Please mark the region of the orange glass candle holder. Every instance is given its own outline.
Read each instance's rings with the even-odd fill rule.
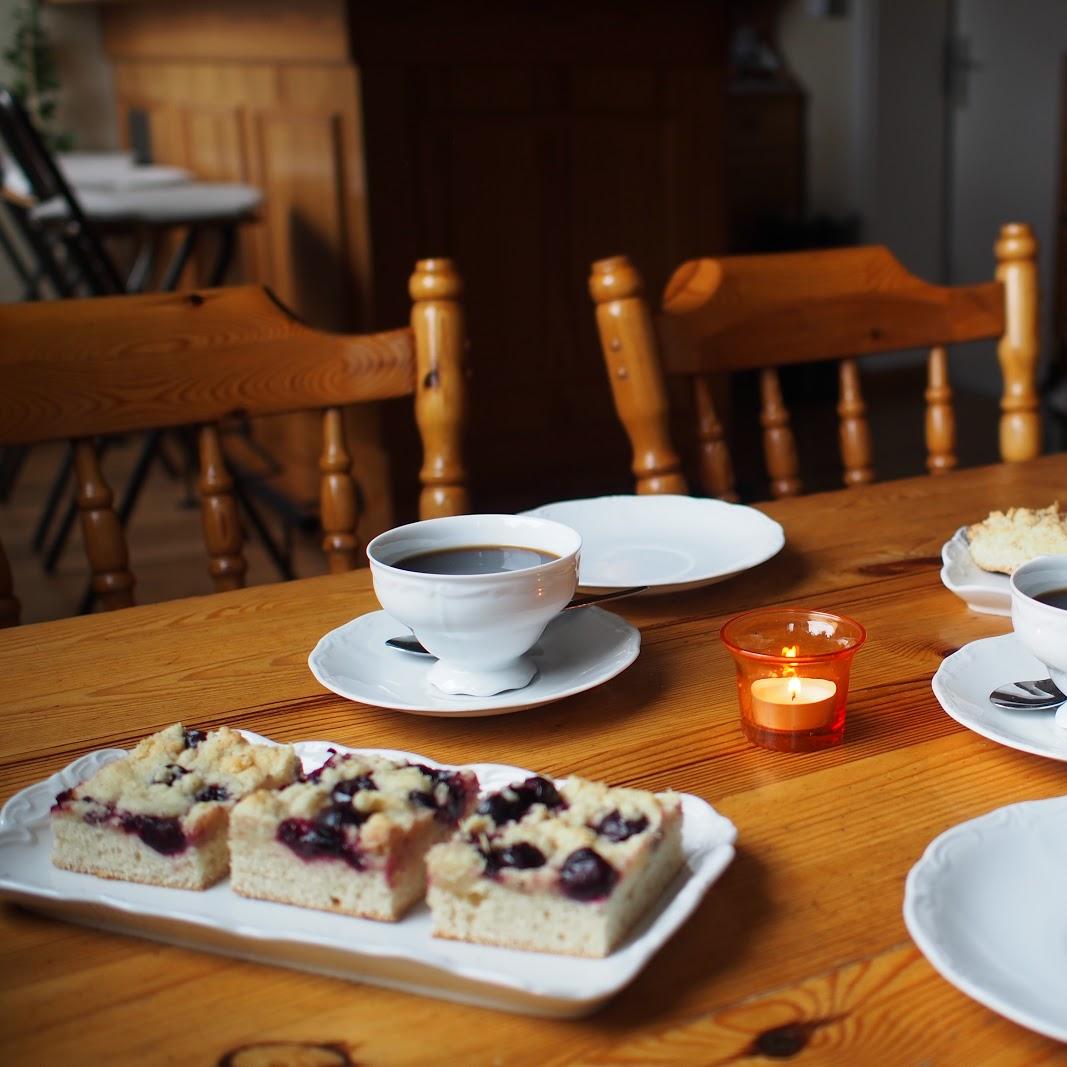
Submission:
[[[865,628],[850,618],[819,611],[784,607],[753,610],[727,621],[719,635],[735,660],[743,732],[755,745],[779,751],[812,751],[836,745],[843,740],[849,677],[853,657],[866,638]]]

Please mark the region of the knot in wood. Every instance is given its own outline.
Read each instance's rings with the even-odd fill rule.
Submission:
[[[205,301],[203,296],[198,293],[193,292],[188,295],[187,299],[189,304],[195,307],[203,305]]]
[[[752,1052],[771,1058],[790,1058],[804,1049],[810,1037],[810,1026],[803,1023],[791,1023],[765,1031],[756,1037],[752,1046]]]

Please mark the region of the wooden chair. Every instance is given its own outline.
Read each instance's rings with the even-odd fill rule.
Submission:
[[[410,328],[359,336],[320,333],[300,323],[264,288],[250,286],[169,294],[126,296],[0,306],[0,445],[73,439],[79,508],[94,590],[108,610],[132,605],[134,584],[125,541],[99,461],[93,438],[152,427],[198,426],[202,520],[210,573],[217,591],[242,587],[246,569],[232,480],[225,467],[217,422],[236,413],[252,416],[323,408],[324,446],[320,461],[323,544],[331,572],[350,570],[357,561],[357,504],[342,424],[342,405],[412,395],[424,452],[419,508],[422,518],[463,513],[469,508],[460,438],[465,418],[464,333],[460,280],[448,259],[419,261],[409,283],[413,306]],[[0,545],[0,625],[13,625],[19,616],[8,563]]]
[[[665,375],[681,375],[693,381],[702,486],[710,495],[736,500],[731,460],[713,398],[712,376],[750,369],[759,370],[764,457],[775,497],[801,493],[796,447],[776,368],[830,358],[839,360],[839,434],[846,486],[873,481],[871,440],[856,357],[913,348],[929,349],[925,415],[927,468],[936,475],[956,466],[955,427],[946,345],[996,337],[1003,380],[999,452],[1006,461],[1029,459],[1040,453],[1040,427],[1035,379],[1038,350],[1036,242],[1027,224],[1004,225],[996,243],[996,281],[965,287],[931,286],[908,273],[886,248],[878,246],[688,261],[675,271],[666,288],[661,312],[653,319],[643,296],[641,277],[624,255],[595,262],[590,280],[600,338],[617,411],[631,442],[637,493],[684,493],[689,490],[669,430]]]

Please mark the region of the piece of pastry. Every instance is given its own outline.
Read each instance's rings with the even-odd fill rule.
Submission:
[[[485,798],[451,841],[433,848],[428,856],[428,897],[435,936],[523,949],[592,957],[607,956],[658,897],[684,862],[681,841],[682,811],[678,795],[614,787],[573,777],[556,786],[544,777],[532,777]]]
[[[425,893],[425,856],[431,846],[449,837],[461,819],[472,811],[478,792],[477,778],[471,771],[452,771],[357,754],[334,753],[323,767],[310,774],[306,780],[281,791],[251,795],[236,806],[231,819],[232,888],[242,895],[379,920],[396,920]]]
[[[1041,555],[1067,553],[1067,516],[1060,513],[1057,502],[1043,509],[1009,508],[1006,512],[994,511],[983,521],[967,528],[967,537],[972,558],[981,569],[1009,574],[1022,563]]]
[[[208,733],[185,729],[179,722],[141,741],[128,756],[106,765],[85,782],[60,794],[51,810],[54,865],[65,869],[110,878],[187,889],[204,889],[225,876],[229,865],[227,833],[230,808],[250,791],[293,783],[300,771],[300,762],[291,746],[254,745],[226,726]]]

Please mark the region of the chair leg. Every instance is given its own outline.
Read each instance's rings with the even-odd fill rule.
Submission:
[[[150,277],[155,262],[156,250],[156,238],[151,232],[143,234],[141,242],[126,282],[127,291],[131,293],[142,293]]]
[[[8,446],[0,451],[0,502],[7,502],[30,450],[27,446]]]
[[[289,552],[278,546],[264,520],[249,498],[240,479],[234,476],[234,492],[238,505],[246,516],[263,545],[275,568],[283,580],[293,580],[295,576]]]
[[[60,524],[55,533],[52,543],[46,547],[43,563],[43,568],[48,575],[54,572],[78,516],[76,497],[72,495],[65,510]],[[98,454],[101,458],[112,443],[106,439],[98,442]],[[125,517],[117,512],[120,516],[120,522],[125,525]],[[69,455],[73,458],[73,449]]]
[[[219,228],[218,237],[218,246],[215,263],[208,277],[208,285],[212,287],[222,285],[232,262],[236,243],[236,227],[233,223]]]
[[[64,495],[73,470],[73,448],[68,445],[66,452],[50,488],[42,513],[34,530],[31,542],[34,551],[41,551],[48,537],[48,533],[60,501]]]
[[[160,285],[160,292],[171,292],[175,290],[194,250],[199,236],[199,228],[195,225],[190,225],[186,232],[178,249],[166,270]]]
[[[61,520],[51,543],[46,547],[42,565],[45,573],[50,574],[54,573],[60,557],[76,521],[78,514],[78,510],[75,496],[72,495],[67,504]]]
[[[163,431],[156,429],[147,434],[125,488],[116,512],[121,528],[125,528],[143,488],[153,460],[161,456],[161,443]],[[86,614],[91,611],[95,597],[90,580],[85,587],[77,609],[77,614]],[[64,541],[69,531],[64,532]]]
[[[120,524],[125,527],[143,487],[153,460],[159,454],[162,436],[161,429],[150,430],[146,436],[135,464],[125,488],[117,512]]]

